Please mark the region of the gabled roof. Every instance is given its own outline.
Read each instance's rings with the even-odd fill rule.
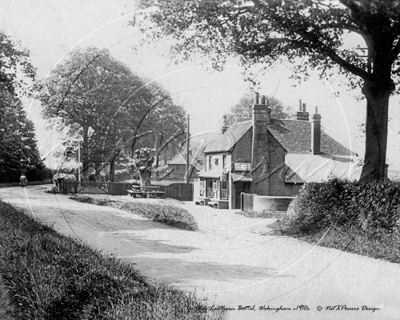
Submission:
[[[288,153],[303,154],[310,154],[311,144],[311,123],[307,121],[295,120],[284,120],[272,119],[268,128],[269,132],[273,135]],[[324,132],[321,132],[321,153],[323,154],[347,156],[356,155]]]
[[[271,119],[271,122],[268,127],[268,130],[288,153],[301,154],[310,154],[311,144],[311,123],[307,121],[295,120],[285,120]],[[252,128],[252,120],[233,124],[224,134],[205,149],[204,153],[230,152],[238,141],[244,136],[246,132]],[[331,155],[348,156],[355,155],[355,154],[325,133],[321,131],[321,153]]]
[[[185,165],[186,164],[186,160],[182,154],[180,153],[178,153],[174,158],[169,161],[168,160],[168,164],[177,164],[177,165],[181,164]],[[191,162],[192,158],[193,157],[189,156],[189,162]]]
[[[233,123],[229,128],[222,136],[217,139],[211,144],[206,147],[204,151],[205,153],[228,152],[232,150],[235,145],[244,135],[252,126],[252,121],[242,121],[244,122]]]
[[[186,160],[183,154],[179,153],[174,157],[174,158],[167,162],[169,163],[166,164],[177,165],[186,165]],[[197,161],[196,162],[190,154],[189,159],[189,163],[193,166],[198,170],[200,170],[202,169],[202,165]]]

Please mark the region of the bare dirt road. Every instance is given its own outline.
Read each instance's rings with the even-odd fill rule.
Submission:
[[[115,209],[76,202],[63,195],[44,194],[45,186],[32,186],[25,188],[0,188],[0,199],[24,210],[46,224],[53,225],[57,231],[71,236],[107,253],[112,254],[132,263],[145,275],[152,278],[166,281],[184,290],[195,291],[200,298],[207,298],[210,307],[233,309],[227,313],[230,319],[400,319],[400,265],[311,245],[291,238],[272,235],[268,227],[273,219],[249,219],[226,210],[215,210],[173,200],[134,200],[127,197],[117,197],[129,201],[157,201],[183,207],[190,211],[197,221],[200,230],[196,232],[185,231],[168,227],[133,214]]]

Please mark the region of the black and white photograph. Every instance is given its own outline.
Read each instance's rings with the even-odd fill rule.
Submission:
[[[400,320],[400,71],[400,0],[0,0],[0,320],[13,320],[254,320]]]

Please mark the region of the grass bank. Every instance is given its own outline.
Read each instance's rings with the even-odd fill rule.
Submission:
[[[335,179],[323,183],[314,183],[306,184],[295,199],[290,205],[286,214],[280,217],[273,226],[275,231],[313,243],[319,242],[320,245],[400,264],[400,203],[400,189],[397,184],[376,182],[367,184],[363,184]]]
[[[68,237],[59,234],[50,227],[42,224],[0,201],[0,274],[2,279],[0,290],[4,287],[8,293],[6,297],[1,291],[2,320],[9,316],[15,319],[56,319],[60,320],[81,319],[187,319],[223,319],[223,313],[202,313],[203,307],[194,296],[171,288],[164,284],[151,283],[136,270],[129,265],[111,257],[104,256],[99,252]]]
[[[192,215],[185,209],[173,206],[157,204],[128,201],[120,201],[87,196],[75,196],[70,198],[72,199],[81,202],[104,206],[108,206],[137,214],[148,218],[153,221],[165,224],[174,227],[186,230],[194,231],[198,230],[198,226]]]
[[[278,219],[283,217],[286,213],[283,211],[273,211],[266,210],[262,211],[238,211],[234,213],[241,215],[242,215],[249,218],[276,218]]]

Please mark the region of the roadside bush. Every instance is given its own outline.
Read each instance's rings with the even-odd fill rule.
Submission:
[[[314,183],[306,184],[290,205],[285,215],[279,218],[273,227],[278,232],[300,238],[304,240],[324,246],[338,249],[400,264],[400,246],[396,245],[400,242],[400,189],[398,184],[376,182],[365,184],[336,179],[323,183]]]
[[[310,183],[305,185],[302,189],[292,205],[295,214],[290,220],[286,221],[290,232],[304,234],[314,233],[331,226],[337,227],[354,225],[373,234],[398,232],[400,225],[400,189],[397,184],[376,182],[364,184],[342,180],[336,178],[324,183]]]
[[[70,198],[72,199],[81,202],[104,206],[109,206],[144,216],[154,221],[178,228],[186,230],[194,231],[198,230],[198,226],[192,215],[185,209],[173,206],[161,204],[144,203],[132,201],[119,201],[108,199],[85,196],[75,196]]]

